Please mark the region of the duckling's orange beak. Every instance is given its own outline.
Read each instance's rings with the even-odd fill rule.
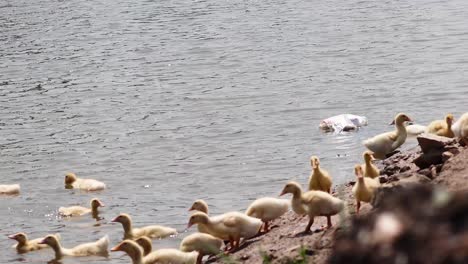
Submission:
[[[12,235],[8,235],[7,237],[10,239],[16,239],[16,234]]]
[[[187,210],[190,211],[194,210],[194,206],[193,205]]]
[[[45,240],[40,240],[42,241],[38,242],[38,244],[46,244]]]
[[[120,251],[120,245],[116,245],[116,246],[110,249],[110,251],[116,252],[114,251]]]
[[[282,196],[286,194],[286,191],[283,189],[279,196]]]
[[[194,223],[189,222],[187,225],[187,229],[191,227],[193,224]]]
[[[116,217],[112,220],[110,221],[113,222],[119,222],[118,219],[119,217],[118,216]]]

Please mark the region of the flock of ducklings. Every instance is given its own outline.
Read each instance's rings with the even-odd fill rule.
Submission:
[[[222,252],[223,241],[227,242],[224,251],[232,252],[239,248],[241,239],[245,240],[271,230],[270,222],[286,213],[290,206],[296,214],[310,216],[304,233],[310,232],[315,217],[324,215],[327,219],[327,228],[332,227],[331,217],[345,210],[345,202],[331,194],[332,179],[329,173],[321,167],[319,158],[313,155],[310,159],[312,170],[309,179],[308,191],[303,192],[301,185],[293,181],[286,184],[280,195],[292,194],[291,201],[283,199],[268,197],[261,198],[253,202],[244,213],[235,211],[216,216],[209,216],[208,205],[202,200],[196,200],[189,209],[197,211],[189,217],[188,226],[197,225],[199,231],[182,239],[179,249],[160,249],[153,251],[150,239],[161,239],[178,234],[174,228],[157,225],[136,228],[132,226],[132,218],[127,214],[120,214],[111,221],[122,224],[124,233],[122,242],[112,248],[111,251],[123,251],[129,256],[134,264],[167,263],[177,264],[200,263],[205,255],[216,255]],[[354,169],[357,180],[352,190],[356,203],[356,213],[359,214],[361,203],[369,203],[380,184],[378,179],[379,169],[371,162],[376,158],[383,159],[403,144],[409,134],[430,133],[448,137],[459,137],[463,140],[468,140],[468,113],[465,113],[455,124],[452,115],[447,115],[446,119],[434,121],[426,127],[416,126],[416,129],[404,124],[411,119],[405,114],[400,113],[393,119],[397,130],[378,135],[363,142],[370,151],[363,152],[364,164],[357,164]],[[86,243],[70,248],[61,247],[59,234],[50,234],[43,238],[28,240],[25,233],[18,233],[8,237],[17,241],[16,250],[20,254],[49,247],[55,251],[55,259],[60,259],[66,256],[98,256],[109,257],[108,247],[109,241],[107,235],[95,242]],[[72,172],[65,175],[65,188],[89,191],[98,191],[106,188],[105,184],[97,180],[77,178]],[[60,207],[59,214],[69,217],[91,214],[94,218],[98,218],[98,208],[104,205],[99,199],[91,199],[90,208],[80,206]],[[19,184],[15,185],[0,185],[0,194],[19,194]]]

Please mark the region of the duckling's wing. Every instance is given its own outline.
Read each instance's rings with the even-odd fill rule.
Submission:
[[[429,133],[437,133],[439,130],[444,129],[446,124],[444,120],[436,120],[432,122],[431,122],[428,127],[427,129]]]
[[[384,155],[392,151],[392,147],[393,143],[397,140],[398,136],[395,130],[390,132],[382,133],[364,141],[363,144],[370,150],[376,154],[376,155],[373,156],[378,156],[378,154],[384,154]]]
[[[231,228],[236,227],[238,224],[238,218],[232,215],[233,216],[228,216],[223,219],[223,221],[222,221],[225,226]]]

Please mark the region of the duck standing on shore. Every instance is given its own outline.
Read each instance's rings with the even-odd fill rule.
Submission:
[[[392,123],[396,125],[396,130],[391,132],[382,133],[364,141],[363,142],[366,148],[367,148],[374,153],[374,157],[378,159],[385,159],[387,154],[390,154],[398,148],[406,141],[407,135],[406,127],[403,122],[412,121],[407,115],[403,113],[398,113]]]
[[[452,138],[455,136],[453,131],[452,130],[452,125],[454,120],[454,116],[451,114],[447,114],[445,118],[445,120],[437,120],[433,121],[429,124],[427,128],[427,132],[433,134],[440,136],[442,136]]]
[[[184,238],[180,244],[180,250],[184,252],[188,252],[197,251],[198,253],[197,264],[201,264],[203,256],[208,255],[216,255],[220,253],[223,242],[222,240],[215,237],[211,235],[202,233],[194,233]]]
[[[245,213],[246,215],[257,218],[263,221],[263,227],[262,225],[263,232],[267,232],[270,230],[269,226],[269,222],[281,216],[287,212],[289,208],[290,202],[289,200],[275,198],[269,197],[265,197],[256,200],[249,206]]]
[[[293,210],[296,214],[309,216],[309,222],[304,232],[307,233],[311,231],[311,227],[314,221],[314,217],[319,216],[327,216],[327,228],[332,227],[331,216],[335,215],[341,212],[344,208],[344,202],[328,193],[321,191],[310,191],[303,193],[300,185],[296,182],[293,181],[286,184],[280,195],[280,196],[289,193],[293,195],[291,204]]]
[[[234,250],[239,247],[241,238],[248,239],[258,234],[262,226],[263,222],[257,218],[251,217],[239,212],[229,212],[219,216],[211,217],[202,212],[197,212],[190,216],[187,228],[189,228],[195,224],[204,224],[211,235],[224,240],[229,240],[231,246],[230,250]]]
[[[468,112],[464,114],[453,124],[452,129],[453,132],[455,136],[462,139],[467,145],[468,143]]]
[[[323,191],[329,193],[331,192],[332,180],[332,179],[329,173],[325,170],[320,167],[320,161],[318,157],[314,156],[313,155],[310,159],[312,170],[311,174],[309,178],[309,190],[314,190]]]
[[[373,156],[373,153],[369,151],[365,151],[367,152],[364,152],[363,156],[365,163],[361,165],[363,169],[363,173],[365,177],[374,178],[378,177],[380,174],[380,172],[378,168],[371,162],[375,160]]]
[[[367,177],[363,177],[363,173],[362,168],[360,164],[355,166],[355,172],[357,179],[355,184],[352,189],[352,191],[356,200],[356,214],[359,214],[360,207],[362,202],[370,203],[377,189],[380,185],[378,178],[374,179]]]

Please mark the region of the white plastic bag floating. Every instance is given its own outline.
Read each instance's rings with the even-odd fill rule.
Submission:
[[[367,126],[368,122],[366,117],[350,114],[343,114],[334,116],[321,121],[319,127],[326,131],[333,131],[338,132],[346,131],[355,130],[362,126]]]

